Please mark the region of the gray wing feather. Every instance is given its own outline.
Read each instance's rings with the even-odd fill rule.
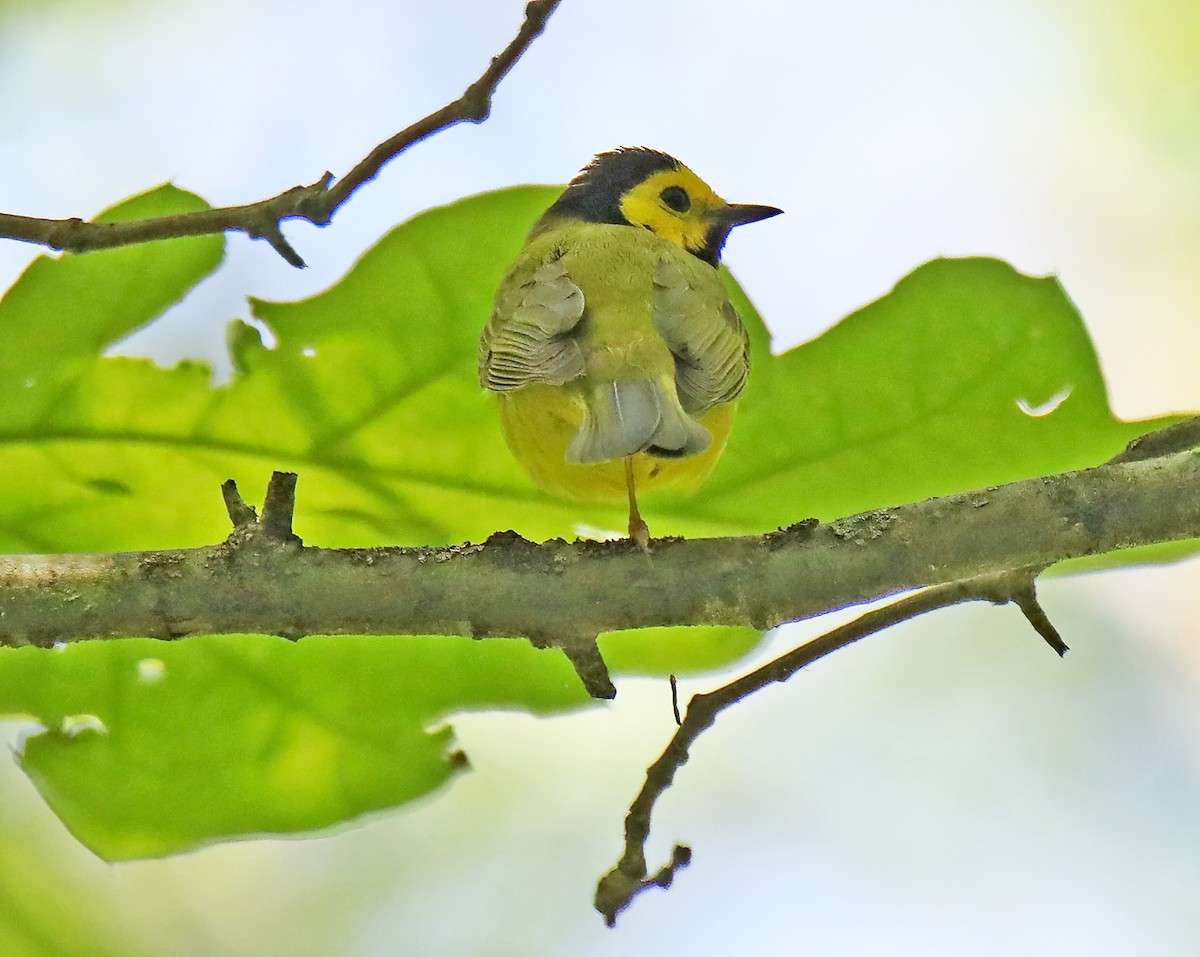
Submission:
[[[487,389],[500,392],[509,391],[531,383],[560,385],[582,374],[585,362],[581,350],[570,334],[582,316],[584,307],[583,293],[570,277],[560,257],[509,274],[498,292],[491,317],[481,337],[478,360],[480,384]]]
[[[583,425],[568,447],[565,460],[574,463],[592,463],[612,460],[644,451],[670,457],[693,455],[706,449],[712,442],[711,434],[701,425],[681,410],[678,403],[662,394],[660,384],[647,380],[597,383],[589,392]]]
[[[749,372],[749,341],[745,328],[733,307],[721,292],[720,299],[715,301],[711,290],[699,290],[679,265],[664,260],[657,269],[655,277],[654,325],[675,357],[677,391],[684,410],[694,416],[701,415],[713,407],[730,401],[738,395],[744,386]]]

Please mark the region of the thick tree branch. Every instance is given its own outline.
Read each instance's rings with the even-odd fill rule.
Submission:
[[[227,486],[224,497],[237,526],[228,541],[211,547],[136,553],[0,557],[0,645],[50,645],[56,642],[134,636],[172,639],[195,634],[251,632],[281,634],[294,640],[310,634],[465,634],[477,637],[520,636],[567,652],[594,695],[610,696],[613,690],[595,647],[596,635],[612,630],[663,625],[727,624],[766,628],[913,589],[953,582],[1003,570],[1044,568],[1056,562],[1138,546],[1200,537],[1200,455],[1190,451],[1142,461],[1114,464],[869,512],[824,524],[811,520],[761,536],[702,540],[659,539],[649,554],[626,541],[534,544],[511,532],[494,534],[486,543],[433,548],[326,549],[302,546],[290,533],[291,488],[280,479],[261,520]],[[250,526],[271,529],[272,548]]]
[[[561,0],[533,0],[526,6],[524,22],[514,40],[491,62],[487,69],[460,97],[379,144],[345,176],[335,182],[328,171],[312,185],[291,187],[278,195],[256,203],[118,223],[98,223],[78,219],[46,219],[0,213],[0,239],[13,239],[76,253],[159,240],[235,231],[266,240],[291,266],[304,267],[304,262],[283,236],[279,225],[287,219],[302,219],[325,226],[339,207],[360,187],[374,178],[385,164],[416,143],[433,134],[461,122],[480,123],[488,117],[495,89],[539,34]]]

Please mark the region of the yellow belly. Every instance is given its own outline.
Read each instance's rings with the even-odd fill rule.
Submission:
[[[601,501],[625,499],[626,491],[623,459],[586,465],[566,462],[567,447],[583,423],[584,409],[582,401],[570,387],[529,385],[498,396],[501,423],[506,441],[514,455],[540,487],[553,494],[584,500]],[[681,458],[666,458],[640,453],[634,457],[635,481],[639,492],[668,487],[687,491],[698,487],[709,475],[723,451],[732,425],[733,403],[715,407],[699,419],[714,437],[712,443],[703,453]]]

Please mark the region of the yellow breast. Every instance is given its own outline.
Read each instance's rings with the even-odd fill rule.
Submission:
[[[583,424],[585,407],[576,390],[555,386],[531,385],[498,397],[501,424],[507,444],[538,486],[553,494],[591,501],[618,501],[626,496],[623,460],[588,464],[577,464],[566,461],[567,448]],[[640,453],[634,456],[634,472],[638,488],[646,490],[669,487],[688,492],[698,487],[709,475],[723,451],[733,422],[733,407],[732,403],[716,407],[700,418],[700,422],[713,436],[712,444],[700,454],[679,458],[666,458]]]

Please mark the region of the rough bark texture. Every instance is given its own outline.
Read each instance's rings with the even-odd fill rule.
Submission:
[[[243,524],[226,543],[197,549],[111,554],[0,557],[0,646],[131,636],[171,639],[202,633],[264,632],[299,638],[309,634],[467,634],[475,637],[526,636],[539,645],[586,645],[601,631],[661,625],[734,624],[765,628],[903,591],[1008,569],[1043,568],[1058,561],[1138,546],[1200,537],[1200,455],[1185,452],[1149,460],[1114,464],[873,511],[824,524],[808,521],[758,537],[654,541],[649,555],[627,542],[531,543],[510,532],[497,533],[484,543],[435,548],[322,549],[302,546],[289,532],[248,536]],[[265,513],[259,529],[268,529],[273,519]]]

